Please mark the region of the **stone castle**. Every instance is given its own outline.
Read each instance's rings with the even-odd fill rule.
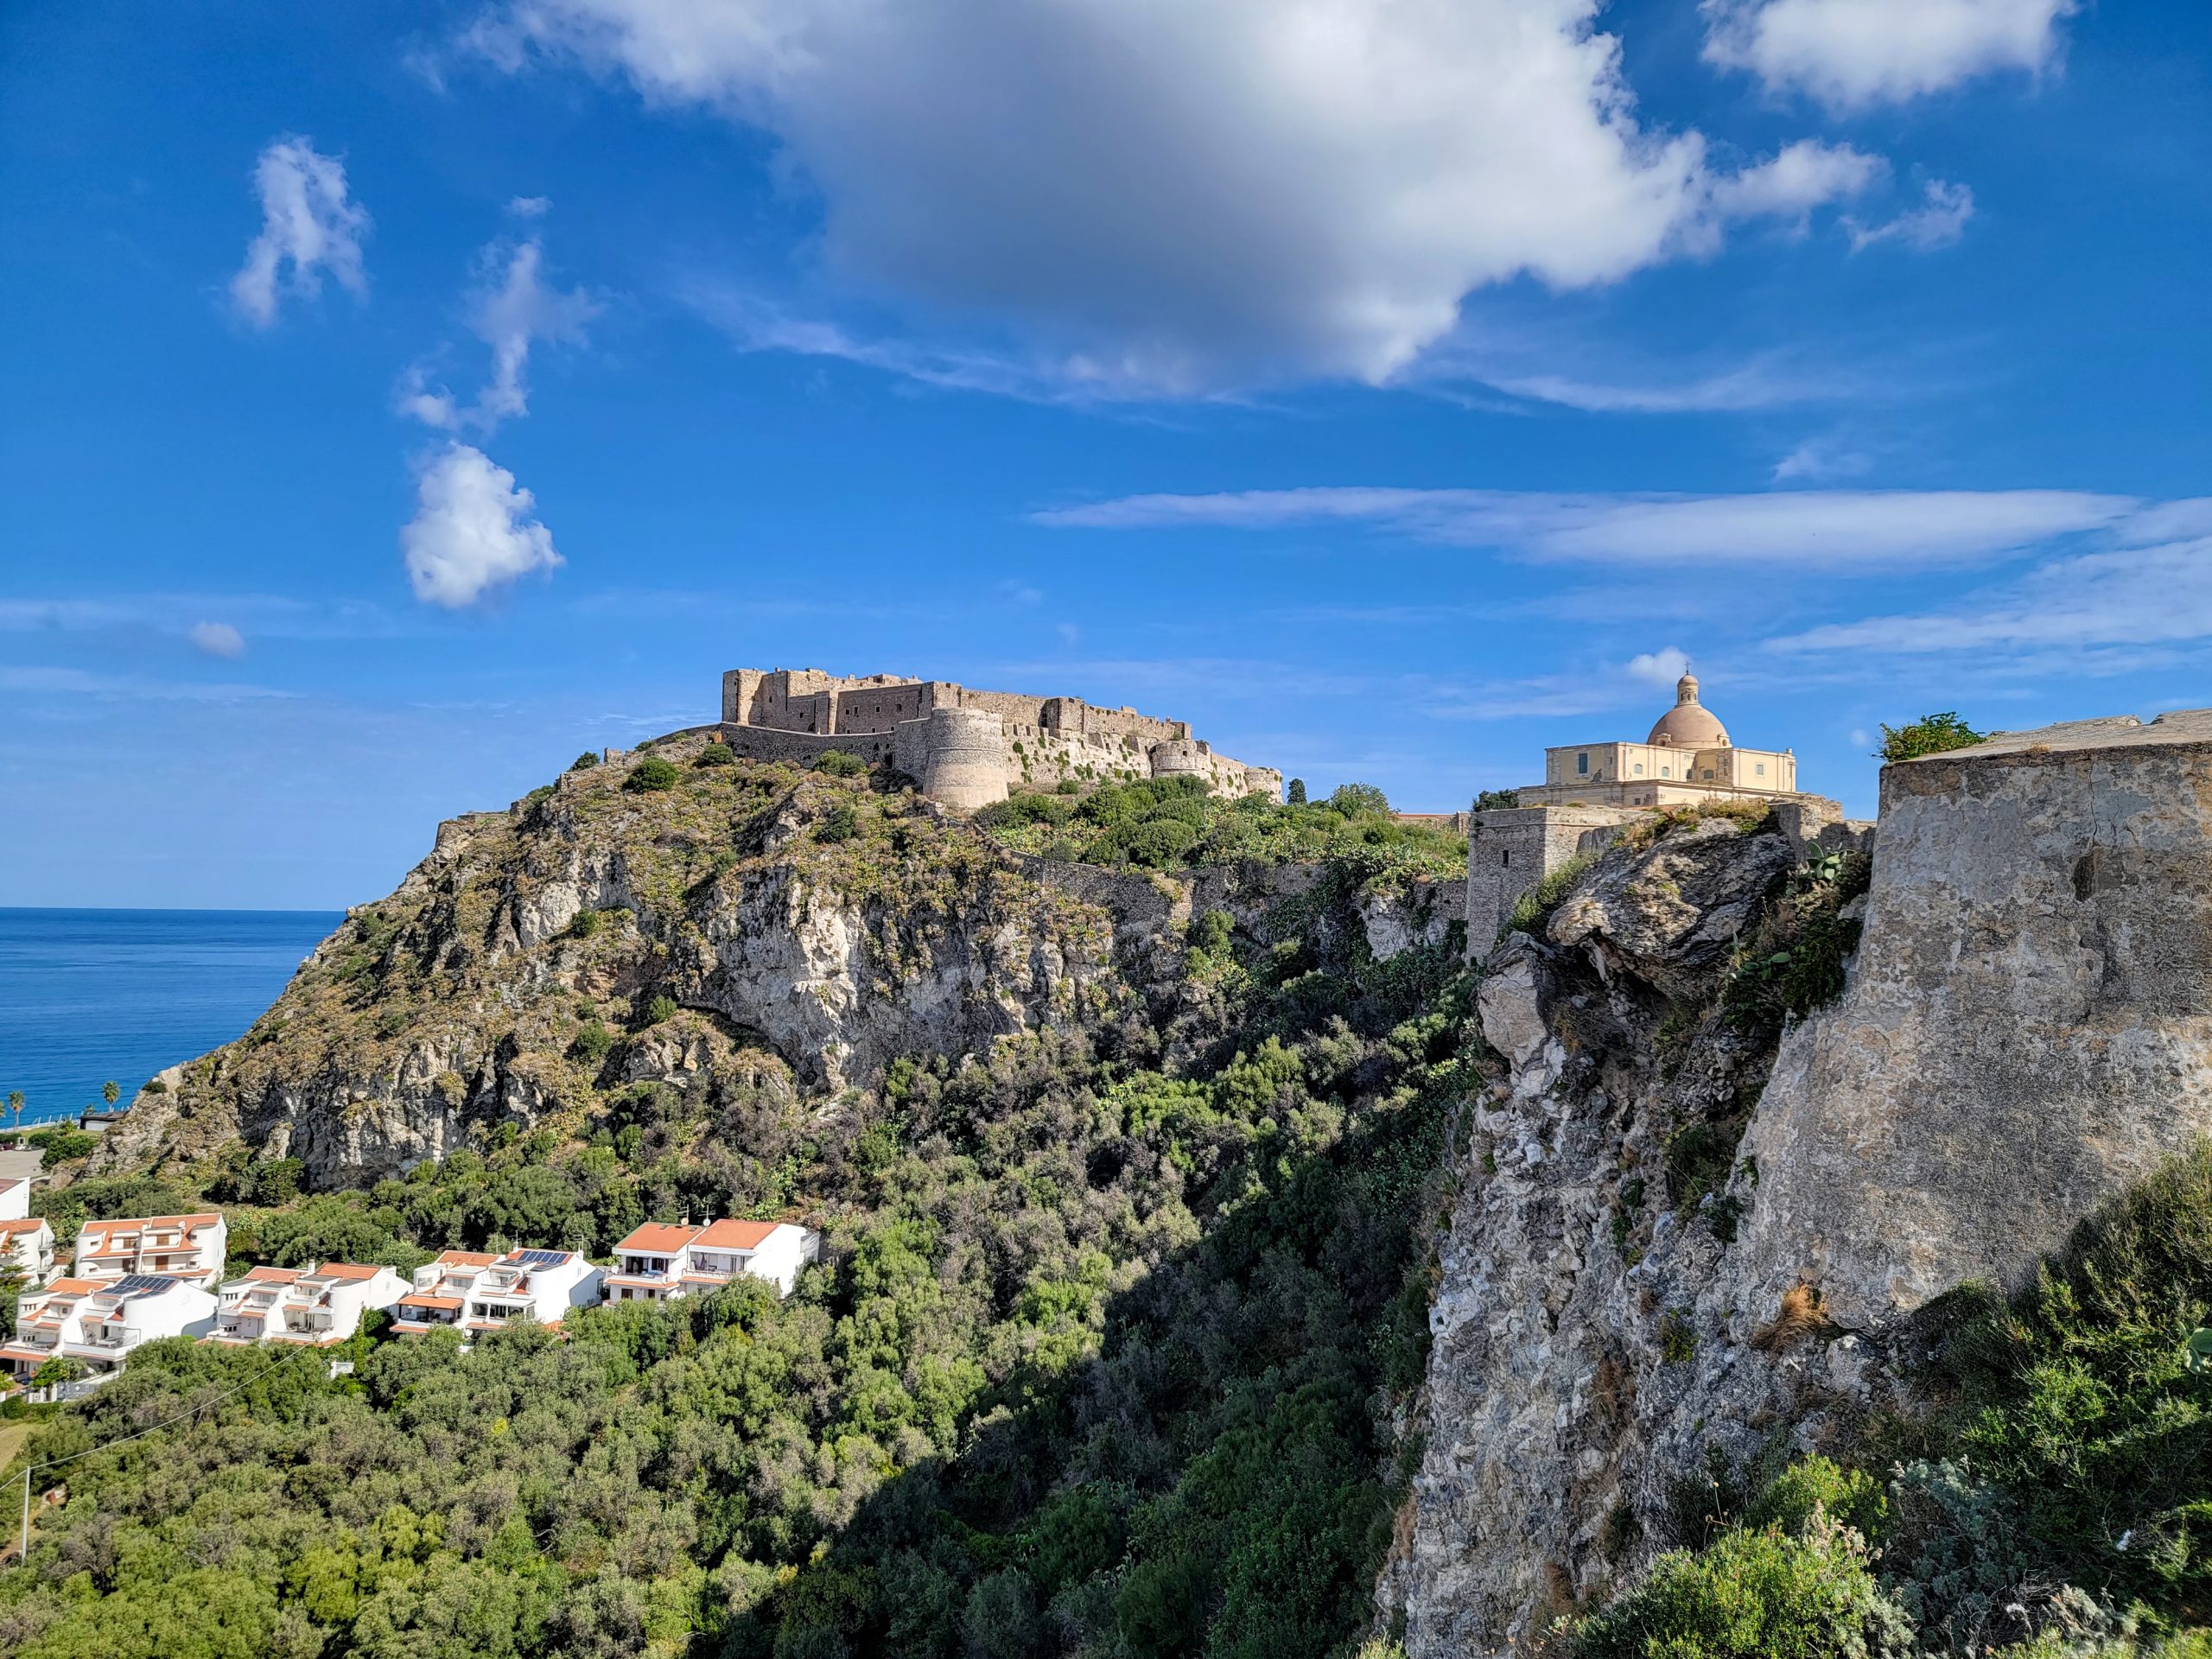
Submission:
[[[1281,774],[1225,757],[1192,734],[1188,723],[1089,704],[1079,698],[980,690],[953,683],[890,675],[842,677],[811,669],[736,670],[723,675],[719,735],[738,753],[750,759],[810,762],[826,751],[850,753],[872,764],[887,763],[915,779],[925,794],[947,806],[964,811],[1004,799],[1013,787],[1046,791],[1066,780],[1090,783],[1184,776],[1198,778],[1215,794],[1232,798],[1256,792],[1280,798]]]
[[[1687,673],[1677,682],[1675,704],[1656,721],[1643,741],[1605,741],[1547,748],[1544,782],[1516,791],[1516,808],[1480,810],[1471,821],[1467,927],[1471,950],[1484,952],[1522,894],[1576,857],[1599,851],[1625,826],[1663,809],[1730,801],[1770,804],[1796,832],[1808,837],[1843,816],[1837,802],[1797,791],[1795,752],[1738,748],[1718,717],[1700,702],[1699,681]]]

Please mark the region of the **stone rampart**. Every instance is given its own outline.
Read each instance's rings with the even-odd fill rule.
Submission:
[[[2132,721],[2074,722],[1886,767],[1862,944],[1842,999],[1789,1032],[1742,1149],[1760,1172],[1743,1231],[1743,1306],[1761,1316],[1800,1277],[1821,1287],[1824,1309],[1847,1326],[1874,1322],[1974,1277],[2016,1283],[2079,1216],[2212,1129],[2212,710],[2139,723]]]
[[[1468,950],[1476,958],[1486,954],[1521,896],[1573,859],[1599,852],[1618,836],[1623,826],[1651,815],[1642,810],[1576,805],[1486,809],[1471,815],[1466,906]]]

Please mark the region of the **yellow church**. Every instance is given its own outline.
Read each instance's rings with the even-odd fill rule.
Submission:
[[[1767,800],[1796,794],[1795,752],[1737,748],[1719,720],[1700,702],[1697,678],[1686,673],[1677,683],[1675,704],[1654,725],[1645,741],[1585,743],[1548,748],[1544,783],[1516,791],[1522,807],[1575,804],[1614,807],[1662,807],[1730,799]]]

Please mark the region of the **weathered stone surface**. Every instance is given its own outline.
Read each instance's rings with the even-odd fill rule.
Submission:
[[[2095,722],[2013,736],[1992,746],[1893,766],[1885,774],[1879,849],[1857,969],[1840,1002],[1789,1033],[1745,1145],[1763,1173],[1740,1249],[1742,1296],[1754,1301],[1801,1276],[1820,1284],[1835,1316],[1853,1325],[1876,1322],[1975,1276],[2017,1281],[2087,1209],[2212,1128],[2212,744],[2183,722],[2136,728]]]

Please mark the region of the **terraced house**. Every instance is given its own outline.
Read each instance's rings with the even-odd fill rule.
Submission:
[[[239,1345],[264,1340],[308,1345],[327,1345],[356,1335],[367,1310],[391,1310],[408,1293],[408,1282],[389,1267],[332,1262],[309,1269],[259,1266],[219,1287],[215,1327],[207,1340]]]
[[[105,1281],[145,1274],[165,1275],[209,1289],[220,1281],[226,1256],[227,1227],[222,1215],[210,1211],[189,1215],[86,1221],[76,1239],[73,1277]]]
[[[616,1267],[606,1278],[608,1300],[664,1300],[719,1287],[742,1274],[775,1284],[779,1295],[789,1295],[801,1268],[818,1258],[819,1234],[795,1224],[721,1219],[707,1224],[649,1224],[636,1230],[615,1248]]]
[[[16,1381],[26,1383],[50,1359],[78,1361],[95,1382],[120,1372],[129,1354],[147,1342],[169,1337],[204,1335],[214,1326],[217,1299],[207,1290],[171,1274],[133,1274],[109,1281],[70,1276],[19,1299],[16,1337],[0,1350],[0,1360]]]
[[[440,1328],[458,1329],[466,1339],[521,1319],[556,1328],[569,1308],[599,1302],[604,1271],[576,1252],[525,1249],[499,1255],[449,1249],[413,1274],[412,1288],[394,1306],[396,1333],[416,1336]]]

